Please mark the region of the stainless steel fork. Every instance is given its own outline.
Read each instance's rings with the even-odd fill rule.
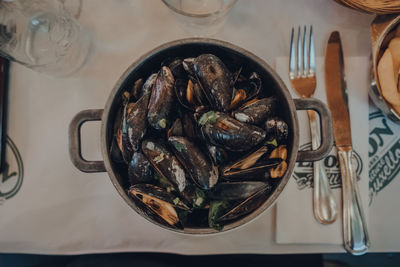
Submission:
[[[295,29],[292,27],[291,38],[289,68],[289,76],[293,89],[303,98],[311,98],[314,94],[316,87],[316,73],[315,52],[312,26],[310,26],[308,42],[307,41],[307,29],[305,25],[302,39],[301,28],[298,28],[297,41],[295,44]],[[330,224],[336,220],[337,214],[336,204],[332,194],[327,176],[322,161],[315,161],[313,164],[313,178],[314,182],[313,197],[313,205],[314,215],[318,222],[325,224]],[[315,150],[320,146],[320,139],[318,129],[318,125],[316,121],[316,113],[311,110],[307,110],[310,123],[312,142],[312,149]]]

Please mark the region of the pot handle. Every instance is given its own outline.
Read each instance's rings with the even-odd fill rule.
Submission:
[[[333,137],[332,120],[330,111],[324,103],[317,99],[308,99],[293,99],[297,110],[312,110],[316,111],[319,115],[320,119],[321,139],[321,143],[318,149],[314,150],[304,151],[299,151],[297,157],[297,161],[315,161],[320,160],[325,157],[329,154],[332,148],[333,144]]]
[[[85,122],[90,121],[101,121],[103,112],[103,109],[90,109],[88,110],[84,110],[75,115],[71,122],[69,126],[69,135],[68,133],[69,141],[69,152],[72,163],[81,171],[90,173],[93,172],[106,172],[105,166],[103,161],[88,161],[82,157],[81,148],[81,127]]]

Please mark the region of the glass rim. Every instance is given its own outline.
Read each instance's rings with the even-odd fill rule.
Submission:
[[[220,10],[213,12],[201,14],[196,14],[188,13],[184,11],[178,9],[173,6],[169,3],[168,4],[168,0],[162,0],[163,3],[169,8],[175,12],[182,15],[190,17],[201,18],[207,17],[209,16],[218,14],[230,9],[238,0],[233,0],[226,6]]]

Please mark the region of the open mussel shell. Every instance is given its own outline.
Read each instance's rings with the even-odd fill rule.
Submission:
[[[198,79],[200,81],[200,85],[208,101],[213,108],[220,111],[228,111],[232,97],[233,89],[231,85],[232,75],[228,69],[225,65],[219,58],[214,55],[210,54],[203,54],[194,59],[194,69],[195,75]]]
[[[131,186],[129,189],[129,193],[135,196],[139,194],[148,196],[158,200],[166,202],[172,205],[173,207],[178,208],[182,210],[190,210],[190,208],[185,204],[177,197],[171,193],[168,192],[162,188],[154,185],[152,184],[138,184]]]
[[[167,216],[172,218],[172,220],[169,220],[170,222],[168,222],[159,215],[152,209],[156,208],[157,207],[150,208],[152,207],[147,205],[140,199],[132,196],[131,199],[137,208],[137,212],[141,215],[146,218],[146,217],[159,224],[174,228],[180,229],[184,229],[179,219],[178,221],[177,221],[174,213],[172,211],[172,215]],[[178,218],[179,217],[179,213],[177,213]],[[174,224],[170,224],[171,221]]]
[[[236,161],[225,166],[221,167],[221,174],[225,180],[260,180],[265,180],[265,173],[268,173],[269,170],[279,165],[283,161],[279,157],[273,158],[267,157],[271,150],[265,145],[259,148],[255,151],[248,154]]]
[[[176,79],[174,86],[174,90],[177,98],[180,104],[184,107],[188,109],[188,110],[195,111],[197,106],[203,106],[206,102],[204,98],[204,95],[200,86],[198,82],[193,82],[192,79]]]
[[[171,183],[178,192],[183,192],[188,184],[186,178],[186,174],[184,169],[178,160],[173,153],[168,150],[167,146],[163,144],[161,140],[144,140],[142,143],[142,151],[143,153],[158,173]]]
[[[246,151],[260,144],[265,138],[266,134],[264,130],[256,126],[244,123],[237,120],[224,113],[211,111],[202,115],[198,122],[201,126],[200,130],[202,135],[205,140],[214,145],[219,146],[231,151]]]
[[[270,155],[270,159],[280,159],[281,161],[282,162],[278,165],[274,167],[269,170],[270,178],[281,178],[285,173],[287,169],[287,161],[286,163],[287,155],[287,150],[286,145],[280,145],[272,151]]]
[[[175,98],[175,94],[174,89],[175,80],[171,71],[167,66],[163,66],[159,72],[155,81],[151,95],[148,107],[148,114],[147,116],[149,124],[156,130],[163,130],[168,128],[170,124],[170,120],[173,110],[173,106]]]
[[[182,65],[184,69],[189,75],[194,76],[195,76],[195,71],[194,66],[195,58],[191,57],[193,58],[187,58],[182,61]]]
[[[139,78],[141,79],[136,80],[132,88],[132,93],[131,93],[135,100],[138,100],[143,94],[142,88],[143,86],[143,79]]]
[[[152,167],[150,163],[144,155],[140,151],[133,153],[132,159],[129,164],[128,167],[128,175],[131,185],[133,185],[141,183],[151,183],[153,180],[153,171]]]
[[[263,190],[261,190],[250,196],[243,201],[238,204],[234,205],[229,209],[222,215],[216,219],[217,222],[228,221],[233,220],[248,214],[256,209],[261,206],[268,196],[269,191],[271,191],[271,187],[267,187]]]
[[[265,182],[253,181],[242,181],[240,182],[225,182],[219,183],[213,188],[208,192],[208,198],[215,200],[238,200],[245,199],[256,193],[271,186]]]
[[[180,222],[176,208],[184,210],[189,210],[189,208],[178,198],[160,188],[150,184],[137,184],[129,188],[129,194],[143,203],[147,207],[159,216],[167,223],[172,226],[181,226]]]
[[[233,112],[233,116],[238,120],[245,123],[260,124],[266,120],[267,118],[272,116],[277,108],[278,104],[278,99],[275,96],[266,98],[258,99],[254,99],[249,101],[244,104],[237,110]]]
[[[172,61],[168,66],[172,73],[176,80],[177,79],[181,79],[186,77],[187,75],[185,70],[184,69],[182,64],[183,60],[179,58],[177,58],[173,60]]]
[[[193,143],[184,137],[173,136],[168,139],[168,141],[174,149],[174,153],[187,171],[191,178],[193,182],[203,190],[207,190],[213,187],[218,181],[219,176],[218,169],[208,157]]]
[[[258,96],[262,88],[262,83],[261,79],[257,73],[253,72],[248,79],[245,78],[241,76],[241,75],[236,78],[236,81],[234,85],[234,91],[231,103],[230,104],[230,110],[234,109],[239,106],[243,103],[248,101]]]

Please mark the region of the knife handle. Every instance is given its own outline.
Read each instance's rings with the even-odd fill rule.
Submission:
[[[364,215],[363,212],[357,182],[355,168],[353,161],[353,151],[349,148],[339,148],[338,154],[342,178],[343,213],[343,236],[345,249],[350,253],[354,255],[361,255],[366,253],[370,245],[370,242]]]

